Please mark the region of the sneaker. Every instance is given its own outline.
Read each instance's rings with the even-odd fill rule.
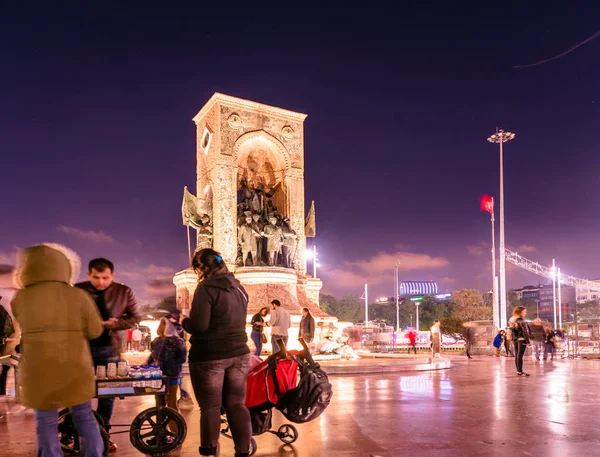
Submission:
[[[529,377],[530,375],[530,374],[523,372],[517,372],[517,375],[520,376]]]
[[[115,443],[111,440],[109,440],[109,453],[113,453],[117,452],[118,448],[117,444]]]

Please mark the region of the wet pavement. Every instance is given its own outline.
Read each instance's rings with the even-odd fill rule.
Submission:
[[[256,456],[304,457],[333,456],[347,457],[446,456],[466,457],[475,456],[541,456],[545,457],[600,456],[600,417],[598,413],[600,404],[600,360],[561,360],[534,363],[528,360],[525,367],[532,377],[517,377],[513,359],[482,356],[471,360],[453,358],[451,369],[425,372],[331,376],[334,393],[332,404],[320,418],[310,423],[298,425],[299,440],[291,446],[283,446],[276,436],[267,434],[256,437],[259,448]],[[32,412],[27,411],[0,418],[0,456],[35,456],[34,420]],[[153,405],[153,399],[140,397],[116,401],[114,423],[128,424],[138,412]],[[188,436],[179,456],[196,456],[199,443],[199,413],[197,409],[183,413],[188,424]],[[115,456],[127,457],[142,455],[131,446],[127,433],[113,436],[120,448]],[[233,456],[232,441],[222,437],[221,456]],[[274,413],[274,427],[281,425],[284,418],[278,413]],[[0,412],[8,406],[0,403]]]

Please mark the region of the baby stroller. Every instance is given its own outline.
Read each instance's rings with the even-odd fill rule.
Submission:
[[[282,341],[278,341],[281,350],[277,353],[271,355],[263,362],[254,367],[248,374],[246,383],[247,387],[245,403],[250,412],[253,436],[269,433],[276,435],[284,444],[293,444],[298,439],[298,431],[294,425],[287,423],[280,426],[276,431],[271,429],[272,425],[272,410],[274,406],[281,411],[288,420],[298,423],[307,422],[319,416],[328,405],[332,394],[331,387],[328,381],[327,376],[313,360],[307,346],[303,340],[299,339],[303,347],[302,351],[288,351]],[[221,431],[222,434],[231,438],[226,417],[223,415],[221,420],[224,427]],[[256,441],[252,438],[249,454],[253,455],[257,450]],[[301,375],[299,383],[299,371]]]

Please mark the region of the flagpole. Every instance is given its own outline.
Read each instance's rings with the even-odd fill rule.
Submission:
[[[494,324],[496,328],[500,328],[500,319],[497,297],[498,299],[496,280],[496,264],[495,241],[495,220],[494,211],[492,205],[491,219],[492,239],[492,247],[491,251],[492,255],[492,294],[493,314],[493,318]],[[493,198],[492,200],[492,204],[493,206]]]
[[[369,323],[368,322],[368,286],[369,285],[365,284],[365,291],[364,295],[365,299],[365,324]]]
[[[558,309],[559,329],[562,330],[562,311],[561,290],[561,272],[559,267],[557,270],[558,293]]]

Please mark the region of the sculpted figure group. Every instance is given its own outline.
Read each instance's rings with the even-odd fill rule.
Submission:
[[[272,187],[266,187],[261,184],[254,186],[249,184],[245,179],[241,181],[241,201],[238,206],[238,265],[243,266],[252,265],[256,266],[260,265],[279,266],[294,268],[296,254],[298,243],[298,237],[295,231],[291,228],[289,218],[283,216],[277,209],[273,201],[276,190]]]

